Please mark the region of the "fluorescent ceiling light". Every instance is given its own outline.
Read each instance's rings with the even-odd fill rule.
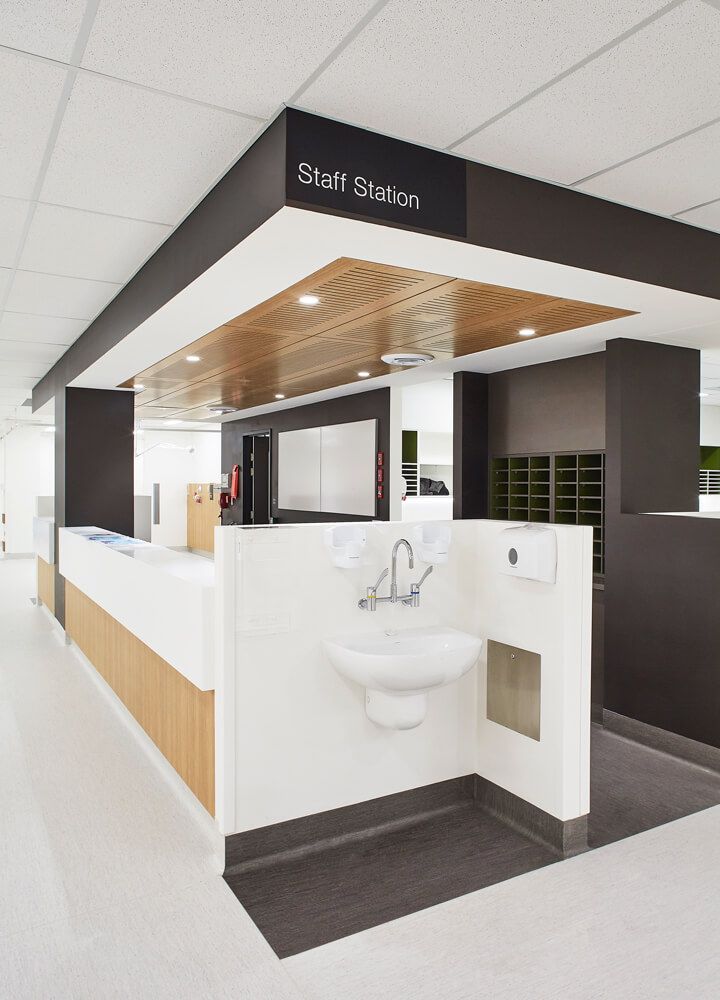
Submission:
[[[298,302],[303,305],[309,306],[313,306],[319,304],[319,297],[311,294],[304,294],[299,297]]]

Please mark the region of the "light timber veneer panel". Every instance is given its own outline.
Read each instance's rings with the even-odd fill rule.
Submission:
[[[214,691],[201,691],[73,585],[66,581],[66,631],[210,814],[214,815],[215,796],[214,779]]]
[[[187,485],[187,542],[188,548],[205,552],[214,552],[214,528],[220,525],[219,512],[219,497],[220,489],[217,485],[210,483],[192,483]]]
[[[55,567],[38,556],[36,557],[37,573],[37,597],[49,610],[54,616],[55,610]]]
[[[210,405],[226,405],[240,409],[272,403],[278,390],[288,398],[356,382],[358,370],[368,370],[373,377],[396,370],[380,361],[380,355],[394,350],[428,352],[439,358],[461,357],[518,341],[518,329],[531,326],[539,337],[588,326],[632,314],[622,309],[354,259],[342,257],[275,296],[221,326],[123,384],[127,387],[136,382],[145,387],[135,398],[139,417],[182,415],[187,419],[208,418]],[[316,295],[318,303],[309,307],[298,302],[301,295]],[[199,362],[187,362],[187,355],[197,355]]]

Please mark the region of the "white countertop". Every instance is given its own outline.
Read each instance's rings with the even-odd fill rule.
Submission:
[[[197,584],[203,587],[215,588],[215,567],[212,559],[189,552],[178,551],[115,533],[92,527],[80,527],[63,529],[73,534],[81,536],[92,544],[101,545],[165,574]],[[117,542],[103,542],[95,536],[102,536],[109,539],[118,539]]]
[[[60,528],[59,535],[59,566],[61,575],[185,677],[200,690],[214,689],[214,630],[215,568],[213,560],[191,553],[176,551],[94,527]]]

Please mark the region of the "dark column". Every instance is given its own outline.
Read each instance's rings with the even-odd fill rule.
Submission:
[[[700,355],[696,350],[628,340],[609,341],[606,362],[606,583],[605,600],[605,709],[702,742],[720,746],[720,703],[716,627],[720,611],[717,569],[720,553],[717,523],[708,519],[654,516],[651,512],[697,511],[698,495]]]
[[[56,531],[61,527],[94,526],[133,536],[134,528],[134,397],[132,392],[67,387],[55,396],[55,509]],[[64,625],[64,585],[56,567],[56,617]]]
[[[700,351],[647,342],[618,339],[608,342],[606,352],[606,505],[609,512],[631,513],[698,510]]]
[[[488,375],[480,373],[458,372],[454,375],[453,440],[453,519],[486,518],[488,514]]]

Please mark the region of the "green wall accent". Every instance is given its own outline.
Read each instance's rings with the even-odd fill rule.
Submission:
[[[417,463],[418,459],[418,435],[417,431],[410,431],[402,430],[402,463]]]
[[[720,446],[701,446],[700,451],[700,469],[707,470],[720,470]]]

